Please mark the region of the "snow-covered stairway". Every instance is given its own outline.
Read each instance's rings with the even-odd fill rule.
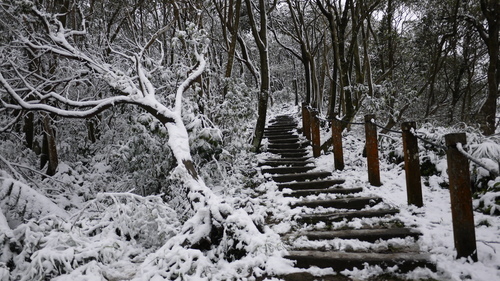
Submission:
[[[385,268],[397,266],[397,271],[404,272],[419,267],[434,268],[427,254],[421,254],[415,241],[421,236],[419,232],[404,226],[396,217],[399,211],[384,204],[381,197],[360,194],[364,189],[360,187],[343,187],[344,180],[332,178],[331,172],[318,171],[314,165],[314,161],[309,157],[310,143],[296,133],[297,123],[292,116],[283,115],[271,120],[265,131],[265,136],[268,140],[267,151],[277,155],[259,163],[263,174],[276,182],[283,195],[292,198],[289,206],[294,214],[292,229],[281,237],[289,252],[287,258],[296,261],[296,267],[306,269],[311,267],[330,268],[338,272],[355,268],[361,269],[368,265],[375,265]],[[285,276],[285,280],[308,280],[312,275],[305,272],[301,275]],[[322,280],[348,280],[340,275],[327,277],[323,275]]]

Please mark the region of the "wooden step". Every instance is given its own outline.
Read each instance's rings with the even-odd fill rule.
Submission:
[[[303,223],[314,224],[321,222],[330,223],[334,222],[338,222],[344,220],[344,219],[349,220],[356,218],[367,218],[380,217],[391,216],[400,212],[396,209],[381,209],[377,210],[363,210],[359,211],[339,212],[333,212],[318,214],[310,214],[302,215],[296,220]]]
[[[280,115],[276,116],[268,122],[281,121],[285,121],[292,120],[292,121],[296,119],[292,116],[287,114],[288,115]]]
[[[278,138],[274,139],[270,139],[269,142],[271,144],[285,144],[292,143],[294,144],[299,142],[299,137],[295,135],[291,135],[289,138],[285,138],[279,139]]]
[[[430,255],[418,253],[386,253],[382,254],[378,253],[359,253],[341,252],[299,251],[289,251],[285,258],[296,261],[296,267],[303,268],[308,268],[314,266],[322,268],[332,268],[336,271],[341,271],[346,269],[351,270],[356,267],[356,268],[361,269],[365,267],[365,264],[372,265],[377,265],[383,268],[392,267],[397,265],[400,272],[407,272],[419,267],[425,267],[435,271],[436,269],[435,265],[430,262]]]
[[[288,132],[282,133],[268,134],[264,134],[265,138],[267,138],[270,140],[268,141],[273,141],[276,139],[289,139],[293,138],[298,139],[299,137],[294,131],[290,131]]]
[[[289,153],[287,154],[294,153],[307,153],[307,150],[303,148],[268,148],[266,152],[268,152],[276,154]]]
[[[286,152],[274,153],[282,156],[280,157],[287,158],[299,158],[304,157],[309,153],[305,151],[304,152],[298,151],[300,152]]]
[[[331,175],[331,173],[329,172],[323,172],[319,171],[321,172],[300,173],[290,174],[286,174],[274,176],[272,178],[275,182],[279,182],[281,183],[285,182],[298,181],[312,180],[316,179],[325,178]]]
[[[309,189],[307,190],[320,189],[325,189],[331,187],[335,185],[344,183],[346,181],[343,179],[332,179],[328,180],[321,180],[305,182],[284,183],[278,184],[279,191],[285,188],[288,188],[294,190],[304,190]]]
[[[292,136],[296,135],[295,134],[295,132],[291,130],[287,131],[281,132],[264,132],[264,137],[269,139],[270,140],[278,138],[284,138]]]
[[[361,241],[374,242],[380,239],[385,240],[396,238],[402,238],[411,237],[417,240],[422,234],[418,231],[413,229],[405,228],[386,228],[384,229],[350,229],[346,230],[326,231],[312,231],[301,233],[300,234],[307,237],[310,240],[329,240],[337,238],[344,239],[357,239]]]
[[[295,122],[275,122],[270,124],[265,128],[272,128],[289,127],[297,127],[297,123]]]
[[[277,116],[269,121],[270,122],[297,122],[293,116],[287,115],[283,115],[281,116]]]
[[[350,198],[346,198],[326,200],[302,201],[291,204],[292,207],[307,207],[311,208],[322,207],[327,208],[348,209],[354,209],[359,210],[364,208],[367,206],[373,206],[381,202],[382,202],[382,198],[378,197],[354,197]]]
[[[283,162],[296,161],[300,161],[312,163],[315,162],[309,157],[291,157],[287,158],[269,158],[264,161],[279,161]]]
[[[289,132],[296,129],[295,128],[294,126],[288,126],[286,127],[268,127],[264,129],[264,133],[272,134],[275,133],[284,133]]]
[[[264,175],[264,173],[275,174],[284,174],[303,173],[309,171],[315,168],[314,166],[303,166],[301,167],[286,167],[266,168],[262,168],[261,171]]]
[[[302,161],[263,161],[265,162],[260,162],[259,161],[258,166],[269,166],[273,167],[288,166],[295,166],[293,167],[305,166],[314,162]],[[285,160],[287,159],[282,159]]]
[[[267,148],[270,149],[294,149],[294,151],[301,148],[301,143],[296,142],[294,143],[284,143],[272,142],[268,144]]]
[[[303,197],[311,195],[328,194],[351,194],[360,192],[364,189],[360,187],[358,188],[349,188],[335,187],[337,188],[319,189],[307,189],[293,190],[292,192],[282,194],[286,197]]]

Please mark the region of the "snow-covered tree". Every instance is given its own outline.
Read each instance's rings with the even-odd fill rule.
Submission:
[[[166,36],[172,29],[171,22],[150,32],[140,28],[126,31],[131,38],[121,37],[112,42],[107,40],[107,50],[95,49],[93,44],[98,42],[99,34],[86,38],[93,31],[88,29],[100,21],[88,23],[85,3],[73,4],[71,13],[50,13],[30,1],[3,6],[4,13],[17,23],[8,31],[12,38],[12,43],[3,45],[0,54],[3,65],[0,75],[0,97],[3,111],[12,116],[28,112],[40,112],[64,118],[90,118],[121,105],[131,105],[139,108],[150,114],[166,129],[168,144],[178,164],[172,176],[184,183],[187,188],[186,198],[190,202],[193,215],[183,226],[178,235],[168,241],[154,259],[166,259],[173,255],[188,255],[184,258],[197,258],[201,264],[193,263],[193,267],[204,268],[208,261],[201,262],[205,250],[213,249],[223,259],[237,259],[255,246],[251,241],[261,235],[251,218],[242,210],[236,211],[208,188],[198,172],[190,152],[189,134],[183,121],[183,106],[186,92],[198,90],[200,78],[207,65],[205,57],[209,41],[204,30],[194,23],[185,24],[184,29],[177,29],[173,37]],[[49,71],[35,72],[29,69],[30,56],[56,61],[55,67]],[[172,263],[166,268],[167,276],[179,271]],[[71,28],[61,19],[69,17],[76,28]],[[173,52],[176,48],[185,51],[181,56]],[[42,25],[41,30],[34,30],[32,25]],[[202,274],[199,268],[191,273],[197,275]],[[171,56],[178,56],[183,60],[174,60]],[[147,262],[144,266],[151,267],[153,263]],[[173,264],[182,264],[184,260],[179,260]],[[169,90],[172,82],[176,87]],[[151,26],[145,21],[142,26]],[[166,52],[171,52],[168,60]]]

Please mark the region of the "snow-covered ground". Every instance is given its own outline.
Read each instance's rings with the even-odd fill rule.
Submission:
[[[287,242],[281,242],[279,235],[293,230],[322,228],[322,224],[302,226],[293,221],[293,216],[300,212],[312,212],[306,208],[291,209],[287,204],[296,199],[284,197],[277,189],[276,183],[265,179],[266,175],[255,173],[256,161],[271,157],[266,153],[255,155],[242,149],[238,154],[227,155],[235,158],[233,167],[220,166],[223,161],[214,161],[213,178],[222,177],[216,186],[210,186],[222,204],[237,209],[227,220],[232,228],[227,230],[219,244],[206,252],[181,246],[186,224],[200,225],[195,217],[186,222],[159,196],[142,197],[129,193],[101,193],[87,196],[85,192],[91,192],[85,185],[101,182],[82,177],[77,171],[61,165],[59,172],[52,180],[68,184],[68,192],[55,197],[60,199],[53,204],[46,200],[38,188],[30,187],[4,171],[0,171],[0,244],[3,248],[0,254],[0,280],[111,280],[169,280],[173,276],[178,280],[252,280],[260,276],[277,276],[298,271],[289,260],[282,258],[286,254]],[[478,262],[473,263],[463,259],[455,259],[449,191],[441,186],[447,179],[445,158],[425,153],[436,165],[437,173],[422,180],[424,207],[408,206],[406,201],[405,176],[402,165],[391,163],[387,158],[389,148],[399,155],[402,149],[381,144],[381,178],[383,185],[379,187],[370,187],[367,177],[366,159],[362,157],[364,131],[362,126],[353,126],[351,130],[344,132],[344,148],[345,170],[333,171],[333,155],[329,153],[314,160],[317,170],[331,171],[334,178],[346,179],[345,187],[364,187],[363,195],[376,195],[384,198],[384,202],[371,208],[397,207],[401,212],[396,216],[407,226],[418,229],[423,235],[417,242],[419,250],[430,254],[437,267],[437,273],[422,268],[399,277],[411,280],[425,279],[446,280],[474,280],[487,281],[500,280],[500,217],[475,212]],[[320,242],[297,238],[292,246],[318,246],[334,250],[352,249],[361,251],[369,247],[380,249],[415,247],[414,239],[392,239],[374,244],[357,241],[336,241]],[[340,272],[358,280],[390,272],[377,267]],[[369,218],[335,223],[334,227],[346,226],[356,228],[380,222]],[[495,205],[495,199],[499,194],[492,191],[482,197],[483,203]],[[97,179],[108,175],[109,168],[97,166],[93,174]],[[317,275],[334,274],[331,269],[311,268],[310,272]],[[242,258],[231,258],[226,255],[234,248],[246,253]],[[284,112],[299,117],[298,110],[289,108]],[[247,232],[245,226],[252,225],[250,218],[257,227]],[[322,141],[331,133],[323,128]],[[338,195],[324,194],[316,197],[333,198]],[[474,207],[480,206],[479,199],[474,199]],[[35,219],[28,220],[15,214],[20,214]],[[499,177],[489,185],[500,182]],[[384,136],[384,140],[398,137]],[[49,181],[42,186],[51,186]]]

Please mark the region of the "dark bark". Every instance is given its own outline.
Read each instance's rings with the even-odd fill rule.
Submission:
[[[267,29],[267,12],[265,0],[259,0],[259,10],[260,22],[259,31],[255,20],[252,5],[250,0],[245,0],[251,28],[255,40],[258,48],[260,61],[260,90],[258,104],[258,116],[252,142],[253,151],[259,151],[260,145],[264,134],[270,86],[270,74],[268,52]]]
[[[488,50],[489,62],[487,73],[488,89],[488,93],[485,101],[480,110],[481,128],[485,135],[491,135],[495,133],[495,127],[497,103],[500,71],[499,54],[500,43],[499,45],[500,17],[500,2],[497,0],[481,0],[480,2],[482,11],[488,23],[488,29],[485,33],[484,31],[482,37],[485,42]],[[483,35],[485,34],[487,31],[487,35]]]
[[[49,176],[53,176],[56,172],[58,164],[58,156],[56,143],[55,138],[56,140],[55,132],[50,123],[50,116],[45,116],[43,120],[43,127],[44,131],[43,136],[43,142],[41,158],[40,157],[41,163],[41,169],[47,164],[47,169],[46,174]]]

